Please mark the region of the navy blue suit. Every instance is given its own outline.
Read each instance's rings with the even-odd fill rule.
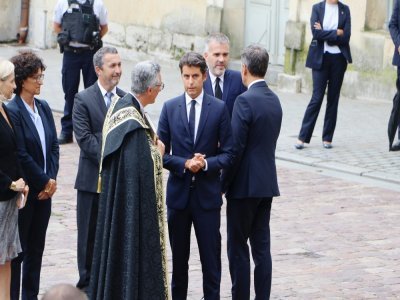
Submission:
[[[400,44],[400,13],[399,2],[400,1],[396,0],[394,2],[394,7],[392,15],[389,24],[389,31],[395,47],[394,52],[392,63],[393,65],[397,66],[397,78],[400,78],[400,55],[398,51]],[[400,140],[400,123],[399,125],[398,137]]]
[[[220,170],[228,166],[231,161],[231,130],[229,113],[224,103],[217,99],[204,93],[198,129],[195,144],[190,137],[185,97],[185,94],[165,102],[160,117],[158,128],[158,134],[161,141],[165,144],[164,167],[170,171],[167,186],[168,228],[173,259],[172,292],[173,300],[186,299],[188,283],[188,263],[190,251],[190,237],[191,227],[193,223],[198,243],[203,273],[203,288],[205,299],[219,299],[220,292],[221,262],[220,210],[222,203],[220,176]],[[185,162],[193,157],[195,153],[205,154],[208,165],[207,171],[202,170],[195,174],[185,169]]]
[[[270,238],[269,221],[272,198],[279,195],[275,158],[275,152],[277,141],[280,131],[282,119],[282,110],[279,99],[268,87],[265,81],[259,81],[250,86],[249,90],[238,97],[235,103],[232,115],[232,127],[234,162],[232,167],[223,172],[222,180],[227,199],[227,212],[228,254],[230,271],[232,283],[232,299],[243,300],[250,299],[250,270],[249,251],[247,243],[250,238],[253,259],[255,263],[254,280],[256,299],[269,299],[272,274],[272,266],[270,250]]]
[[[237,97],[248,89],[243,85],[240,72],[234,70],[230,70],[226,69],[224,73],[223,84],[223,88],[222,101],[224,101],[231,116],[234,104]],[[210,78],[209,73],[207,78],[203,85],[204,90],[208,95],[215,96],[212,84]]]
[[[324,30],[323,28],[319,30],[314,28],[315,22],[319,22],[322,27],[325,13],[325,1],[313,5],[311,18],[310,21],[313,38],[310,45],[306,63],[306,67],[312,68],[313,88],[313,94],[304,116],[301,129],[299,135],[299,140],[309,144],[322,103],[326,88],[328,86],[326,111],[322,139],[324,141],[330,142],[332,141],[336,124],[338,107],[340,92],[345,72],[347,68],[347,63],[351,63],[352,59],[349,44],[351,32],[351,19],[349,7],[338,1],[338,29],[342,29],[344,33],[341,37],[337,35],[337,30]],[[342,53],[336,54],[332,54],[328,52],[324,52],[324,44],[326,41],[330,46],[337,45]]]
[[[50,179],[56,179],[59,167],[59,148],[54,121],[51,110],[46,101],[35,99],[35,104],[42,121],[45,133],[46,147],[46,171],[44,171],[44,158],[39,135],[33,122],[19,95],[15,97],[7,106],[11,118],[15,127],[15,132],[17,139],[18,155],[24,172],[26,181],[30,188],[29,194],[25,207],[19,211],[19,229],[22,248],[23,252],[17,258],[12,261],[12,270],[11,299],[16,300],[19,298],[21,264],[23,260],[22,291],[22,299],[36,299],[39,291],[40,275],[42,259],[45,243],[45,238],[48,224],[51,212],[51,199],[43,200],[38,200],[38,194],[43,190]]]

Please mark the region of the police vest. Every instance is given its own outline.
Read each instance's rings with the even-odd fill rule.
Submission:
[[[94,0],[86,0],[86,2],[82,4],[75,0],[68,0],[69,7],[62,17],[62,25],[61,23],[62,30],[57,38],[61,46],[68,46],[70,42],[85,44],[92,48],[97,47],[101,42],[99,32],[99,21],[93,10],[93,4]]]

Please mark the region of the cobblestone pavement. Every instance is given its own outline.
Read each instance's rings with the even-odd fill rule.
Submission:
[[[341,99],[333,150],[322,149],[321,132],[324,106],[310,145],[300,151],[293,148],[310,95],[292,94],[278,92],[284,111],[283,124],[277,150],[279,178],[282,196],[274,200],[271,221],[273,264],[273,276],[272,299],[400,299],[400,227],[399,223],[400,207],[400,167],[399,152],[388,153],[386,126],[391,107],[391,99],[361,100]],[[80,151],[75,143],[61,146],[60,172],[58,179],[58,190],[54,198],[52,215],[49,227],[43,265],[41,293],[56,283],[67,282],[74,284],[77,280],[76,253],[76,193],[73,188]],[[61,57],[56,50],[37,50],[44,59],[47,66],[45,82],[40,97],[46,99],[57,112],[63,109],[60,69]],[[149,107],[149,113],[156,124],[163,101],[182,92],[177,62],[161,61],[163,78],[166,85],[156,104]],[[201,299],[201,268],[194,236],[190,266],[189,299]],[[226,234],[225,211],[223,206],[221,228],[223,247],[223,270],[221,295],[225,300],[230,298],[230,283],[226,253]],[[129,91],[129,74],[134,61],[123,60],[124,73],[120,86]],[[0,57],[10,57],[18,49],[10,46],[0,46]],[[56,123],[59,131],[60,114],[55,113]],[[138,56],[131,57],[128,53],[124,53],[124,58],[137,60]]]

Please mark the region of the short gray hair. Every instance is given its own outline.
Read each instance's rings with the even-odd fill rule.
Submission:
[[[155,62],[151,61],[143,61],[135,65],[132,71],[131,78],[131,90],[133,94],[139,95],[145,93],[148,88],[156,86],[160,82],[157,82],[157,77],[161,70],[161,68],[159,64]]]
[[[42,299],[43,300],[86,300],[88,299],[86,295],[80,290],[73,286],[69,284],[58,284],[50,288],[44,295]]]
[[[205,52],[208,52],[209,48],[209,44],[213,41],[222,44],[230,44],[229,38],[224,34],[220,32],[215,32],[217,33],[212,33],[207,36],[205,40]]]
[[[93,63],[94,67],[98,66],[96,67],[102,68],[102,67],[104,63],[103,59],[106,54],[118,54],[117,48],[113,47],[106,46],[101,48],[94,54],[93,59]]]
[[[269,55],[266,49],[260,45],[252,44],[245,48],[241,55],[241,59],[242,63],[246,66],[251,75],[261,78],[265,77],[268,67],[269,59]]]

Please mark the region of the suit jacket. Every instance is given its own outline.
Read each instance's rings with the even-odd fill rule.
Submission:
[[[278,98],[268,87],[264,81],[258,82],[251,86],[249,90],[238,97],[234,106],[231,123],[232,127],[234,162],[233,166],[224,172],[222,177],[224,188],[227,193],[227,197],[236,199],[247,198],[258,198],[279,196],[275,158],[276,143],[280,132],[282,117],[282,109]]]
[[[306,67],[317,70],[322,68],[324,49],[324,42],[326,41],[331,45],[337,45],[348,63],[352,63],[352,60],[349,43],[351,34],[351,17],[349,7],[338,1],[339,11],[338,29],[342,29],[344,32],[343,36],[338,36],[336,30],[318,30],[314,28],[314,23],[319,22],[323,27],[323,23],[325,11],[325,1],[321,2],[313,5],[311,18],[310,21],[312,34],[313,38],[310,45],[306,63]]]
[[[160,117],[158,127],[158,134],[160,139],[165,145],[165,154],[163,158],[164,167],[170,171],[167,186],[167,194],[166,198],[168,207],[174,209],[184,209],[187,205],[189,198],[190,186],[194,178],[196,187],[195,190],[198,195],[202,209],[213,209],[220,208],[222,204],[220,177],[220,170],[230,165],[232,157],[231,153],[232,149],[231,131],[229,114],[225,105],[222,101],[204,93],[203,101],[195,144],[190,137],[186,105],[185,94],[182,95],[165,102]],[[195,152],[205,154],[208,166],[208,171],[200,171],[194,175],[189,171],[185,169],[185,161],[193,157]]]
[[[45,133],[46,147],[46,171],[44,171],[44,158],[39,135],[33,122],[20,96],[16,95],[8,106],[10,115],[15,127],[15,132],[17,139],[18,154],[20,162],[26,177],[25,178],[30,188],[29,198],[36,199],[38,194],[45,186],[50,179],[56,179],[59,168],[59,147],[55,125],[52,113],[50,108],[45,100],[34,99],[38,112],[42,120]]]
[[[17,144],[16,137],[14,131],[14,126],[10,117],[7,108],[3,103],[3,108],[10,122],[12,127],[10,126],[2,115],[0,115],[0,201],[6,201],[11,199],[16,196],[17,192],[10,190],[10,186],[12,182],[17,180],[23,177],[22,169],[19,160],[17,150]]]
[[[398,50],[398,49],[400,45],[400,19],[399,2],[400,1],[396,0],[394,2],[394,7],[391,18],[389,24],[389,29],[391,37],[395,46],[392,64],[396,66],[400,66],[400,56]]]
[[[74,187],[78,190],[83,191],[96,193],[97,189],[100,155],[101,157],[102,132],[104,120],[107,112],[107,108],[102,94],[97,82],[91,86],[75,95],[74,104],[72,116],[74,133],[78,144],[80,148],[80,153],[78,171]],[[126,93],[117,88],[116,92],[119,97],[123,97]]]
[[[234,70],[230,70],[226,69],[224,74],[223,87],[223,94],[222,101],[224,101],[227,106],[230,116],[231,116],[235,100],[241,94],[248,89],[243,85],[240,72]],[[214,92],[210,77],[208,72],[207,78],[203,85],[204,90],[209,96],[214,96]]]

